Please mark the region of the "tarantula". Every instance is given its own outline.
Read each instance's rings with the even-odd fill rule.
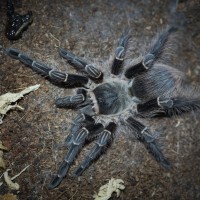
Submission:
[[[66,175],[75,158],[86,142],[92,139],[95,140],[95,144],[83,161],[75,171],[73,176],[80,176],[103,151],[113,139],[118,124],[128,126],[135,138],[145,146],[149,152],[160,165],[167,169],[172,167],[170,163],[163,154],[158,144],[156,135],[147,127],[141,122],[141,118],[163,117],[170,117],[194,110],[200,109],[200,101],[195,87],[190,85],[182,72],[163,63],[175,28],[169,27],[155,37],[148,51],[136,62],[132,62],[133,58],[128,56],[133,46],[132,38],[129,31],[125,30],[118,42],[114,55],[111,62],[111,70],[103,72],[95,65],[83,59],[64,49],[60,48],[60,55],[84,75],[77,75],[57,71],[45,64],[32,59],[28,56],[16,49],[7,47],[6,51],[9,56],[19,60],[33,70],[47,77],[54,82],[61,84],[65,87],[82,87],[77,90],[75,95],[58,98],[55,103],[58,108],[64,108],[77,109],[78,113],[71,125],[70,133],[65,140],[65,145],[69,148],[68,152],[60,166],[56,175],[49,184],[49,188],[54,188],[58,186]]]

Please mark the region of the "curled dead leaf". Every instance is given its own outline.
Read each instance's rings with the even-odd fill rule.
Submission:
[[[40,87],[39,83],[38,85],[36,85],[28,87],[20,92],[18,93],[11,93],[9,92],[0,96],[0,125],[3,121],[2,122],[4,115],[6,115],[7,112],[12,109],[17,108],[21,110],[23,110],[23,108],[21,106],[17,105],[17,103],[13,105],[13,103],[17,102],[17,100],[18,100],[24,96],[24,95],[36,90]]]
[[[4,177],[5,181],[10,189],[13,190],[19,190],[19,184],[18,183],[14,183],[12,180],[12,178],[8,175],[8,171],[12,171],[9,169],[8,170],[7,169],[5,173],[4,171]]]
[[[96,200],[107,200],[111,198],[112,194],[112,193],[116,192],[117,193],[117,197],[119,197],[120,193],[120,190],[124,190],[125,189],[124,182],[122,179],[117,179],[111,178],[108,183],[100,187],[99,192],[99,193],[94,195],[93,198]]]
[[[0,200],[17,200],[17,196],[13,194],[9,193],[8,194],[0,195]]]

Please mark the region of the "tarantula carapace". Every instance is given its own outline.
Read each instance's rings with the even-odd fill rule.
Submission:
[[[136,138],[141,142],[160,165],[167,169],[171,169],[171,165],[161,151],[157,142],[157,136],[147,127],[141,122],[143,118],[151,118],[156,116],[163,117],[169,117],[198,109],[200,109],[200,100],[197,93],[197,89],[190,85],[183,74],[179,71],[163,63],[165,60],[166,53],[171,43],[171,40],[176,28],[170,27],[156,36],[150,46],[149,50],[136,62],[132,62],[133,58],[130,53],[133,46],[133,40],[130,35],[130,31],[125,31],[118,41],[114,56],[111,62],[111,70],[103,69],[100,68],[64,49],[60,49],[60,55],[67,60],[70,64],[83,73],[82,75],[71,74],[60,72],[40,62],[34,60],[18,50],[11,48],[6,49],[7,54],[13,58],[18,59],[33,70],[47,77],[51,80],[67,87],[81,87],[74,95],[56,99],[56,106],[60,108],[69,108],[78,110],[78,114],[72,122],[70,132],[65,141],[65,143],[69,150],[58,170],[56,175],[49,184],[49,188],[54,188],[58,186],[66,175],[75,158],[86,142],[92,139],[96,142],[85,159],[74,172],[74,176],[80,176],[103,151],[113,139],[117,126],[121,124],[128,127]]]

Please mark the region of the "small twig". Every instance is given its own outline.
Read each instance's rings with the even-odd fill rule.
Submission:
[[[56,45],[54,46],[59,47],[61,43],[59,39],[58,39],[51,33],[49,33],[50,36],[58,42],[58,46]]]
[[[178,120],[177,124],[174,126],[177,127],[180,125],[181,121],[182,120]]]
[[[74,194],[73,194],[69,200],[72,200],[75,195],[77,194],[78,190],[77,188]]]
[[[57,197],[55,200],[60,199],[61,196],[67,192],[66,190],[64,191],[59,195]]]
[[[64,29],[62,27],[58,27],[58,26],[51,25],[51,27],[57,28],[60,29]]]
[[[13,180],[19,176],[29,167],[31,166],[29,165],[27,166],[20,172],[18,174],[11,178],[11,180]]]
[[[29,112],[26,112],[18,121],[18,122],[22,120]]]

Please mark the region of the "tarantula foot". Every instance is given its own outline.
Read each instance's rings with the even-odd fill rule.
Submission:
[[[60,48],[59,51],[60,56],[64,58],[71,64],[76,68],[80,70],[80,69],[84,70],[84,66],[88,65],[87,64],[86,61],[85,61],[78,57],[76,55],[69,51],[62,48]]]
[[[63,177],[60,177],[56,176],[54,177],[53,178],[49,184],[48,187],[49,189],[53,189],[57,187],[59,184],[60,186],[61,181],[62,183]]]
[[[20,53],[20,51],[14,48],[6,48],[6,53],[11,57],[15,59],[20,59],[18,57]]]

